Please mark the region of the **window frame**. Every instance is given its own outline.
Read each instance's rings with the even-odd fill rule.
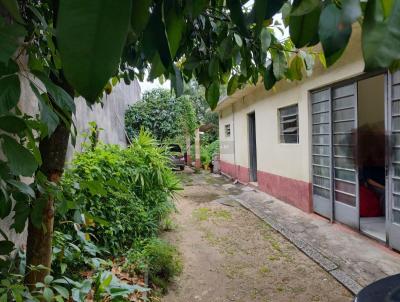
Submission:
[[[280,144],[289,144],[291,145],[300,143],[299,134],[299,108],[298,103],[278,108],[278,129],[279,127],[278,139]],[[296,135],[296,141],[290,141],[285,140],[285,136],[289,136],[290,135]],[[292,108],[296,108],[296,113],[284,114],[284,111],[292,109]],[[284,124],[292,124],[294,123],[296,124],[291,127],[284,128]],[[288,118],[285,121],[284,118]]]
[[[227,124],[225,124],[224,127],[224,133],[226,138],[232,137],[231,136],[231,124],[229,123]]]

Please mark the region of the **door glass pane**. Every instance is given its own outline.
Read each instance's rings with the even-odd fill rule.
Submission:
[[[313,144],[322,145],[320,144],[325,145],[329,144],[330,136],[328,135],[313,135]]]
[[[335,135],[334,136],[334,144],[349,145],[353,144],[353,136],[350,134],[337,134]]]
[[[356,188],[355,184],[353,184],[345,182],[339,180],[335,180],[335,189],[340,191],[349,193],[355,195],[356,193]]]
[[[325,123],[329,121],[329,113],[316,113],[318,114],[313,114],[312,118],[313,120],[313,124],[320,123]]]
[[[398,195],[394,195],[393,193],[393,207],[398,209],[399,211],[400,209],[400,196]]]
[[[316,176],[313,176],[313,180],[314,184],[328,189],[330,188],[330,179],[328,178],[324,178]]]
[[[395,193],[399,193],[400,195],[400,181],[396,179],[393,179],[393,192]]]
[[[313,156],[313,163],[319,165],[329,166],[330,164],[330,162],[329,157],[321,156]]]
[[[313,193],[316,195],[318,195],[325,198],[329,199],[330,197],[330,190],[321,188],[314,186],[313,187]]]
[[[330,176],[330,169],[326,167],[316,166],[314,165],[313,167],[313,171],[314,175],[328,177]]]
[[[395,99],[400,99],[400,85],[398,84],[394,85],[392,87],[392,98]]]
[[[335,200],[346,204],[354,207],[355,206],[356,206],[355,198],[356,197],[345,194],[341,193],[342,192],[335,191]]]
[[[333,103],[333,110],[336,110],[350,107],[354,107],[355,103],[355,99],[353,96],[349,96],[349,97],[342,98],[334,100]]]
[[[349,146],[335,146],[334,149],[334,154],[338,156],[345,156],[351,158],[353,158],[353,147]]]
[[[398,117],[393,117],[392,120],[392,130],[396,131],[400,130],[400,116],[396,116]]]
[[[336,167],[340,167],[348,169],[354,169],[354,160],[351,158],[335,158],[334,161]]]
[[[393,222],[399,224],[400,224],[400,211],[394,210],[393,211]]]
[[[353,121],[349,121],[347,122],[335,122],[333,125],[334,133],[338,132],[342,132],[351,133],[351,132],[354,128],[354,123]]]
[[[329,146],[313,146],[313,154],[329,155]]]
[[[333,113],[333,118],[335,121],[340,120],[353,120],[355,116],[354,109],[355,108],[350,108],[348,109],[341,110],[335,111]]]
[[[319,102],[321,103],[316,103],[312,105],[312,111],[313,113],[325,111],[329,111],[329,102]]]
[[[355,182],[356,178],[355,177],[355,171],[350,171],[338,169],[335,168],[335,178],[347,181],[350,181]]]
[[[317,125],[313,125],[313,134],[330,134],[329,131],[329,124],[321,124]]]

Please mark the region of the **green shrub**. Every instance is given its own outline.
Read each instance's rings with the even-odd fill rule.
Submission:
[[[151,283],[159,287],[165,292],[169,283],[171,282],[173,278],[181,273],[182,269],[182,264],[180,255],[175,247],[169,243],[158,238],[153,238],[137,244],[137,246],[131,250],[128,254],[127,260],[129,264],[134,264],[137,270],[141,272],[147,272]]]
[[[201,145],[200,156],[201,163],[204,164],[208,165],[210,164],[212,160],[214,155],[219,153],[219,140],[217,140],[207,145]]]
[[[63,195],[60,202],[57,206],[57,216],[55,229],[71,236],[79,243],[78,247],[92,256],[98,254],[118,256],[131,247],[133,242],[139,238],[147,238],[155,236],[161,227],[160,222],[174,209],[173,198],[174,192],[179,189],[178,181],[174,174],[168,166],[169,160],[163,148],[158,147],[155,140],[147,133],[142,131],[129,148],[125,149],[112,145],[99,145],[91,151],[87,151],[77,155],[63,177],[62,186]],[[90,250],[90,246],[82,245],[86,240],[97,244],[98,250]],[[60,258],[66,255],[62,254]]]

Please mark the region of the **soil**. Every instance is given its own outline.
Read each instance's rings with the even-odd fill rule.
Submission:
[[[240,187],[231,185],[227,179],[206,173],[196,174],[186,170],[180,176],[185,186],[177,201],[178,213],[174,216],[175,230],[165,234],[166,239],[175,244],[181,253],[184,266],[183,272],[171,286],[169,291],[162,301],[167,302],[218,301],[271,301],[275,302],[302,301],[352,301],[352,295],[338,282],[283,237],[258,218],[235,202],[230,196],[241,192]]]

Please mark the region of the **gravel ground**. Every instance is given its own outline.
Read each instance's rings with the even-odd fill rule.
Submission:
[[[205,173],[195,174],[188,170],[180,174],[185,187],[178,198],[177,205],[178,212],[174,218],[176,229],[165,234],[166,239],[176,244],[182,255],[184,266],[183,272],[172,285],[167,295],[163,298],[163,302],[222,301],[271,301],[275,302],[302,301],[352,301],[352,295],[326,272],[265,223],[230,199],[228,195],[241,193],[233,185],[230,192],[229,182],[224,177],[216,177]]]

